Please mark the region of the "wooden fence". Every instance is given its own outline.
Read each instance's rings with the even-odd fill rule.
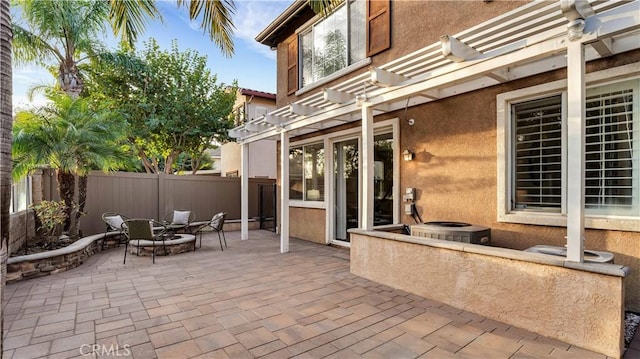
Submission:
[[[103,212],[115,212],[131,217],[162,219],[165,215],[175,209],[184,209],[194,211],[198,222],[209,219],[217,212],[224,211],[228,213],[227,219],[240,219],[241,211],[241,178],[200,175],[181,176],[161,174],[127,173],[121,172],[107,174],[97,171],[91,173],[88,178],[87,192],[86,215],[81,218],[81,230],[83,235],[95,234],[104,231],[104,223],[101,218]],[[272,184],[276,181],[272,179],[249,178],[249,218],[257,217],[259,213],[258,188],[260,184]],[[57,200],[58,196],[55,189],[57,185],[55,176],[48,175],[43,174],[43,199]]]

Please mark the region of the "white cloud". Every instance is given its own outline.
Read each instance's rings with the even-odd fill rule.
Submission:
[[[275,59],[275,52],[271,51],[268,47],[255,41],[255,37],[273,21],[285,8],[291,4],[291,0],[286,1],[278,0],[264,0],[260,1],[236,1],[237,9],[234,19],[234,23],[236,27],[235,36],[238,39],[245,42],[251,49],[270,59]]]
[[[42,95],[35,95],[33,99],[29,100],[28,96],[25,94],[14,94],[12,97],[13,104],[13,108],[12,110],[13,114],[20,111],[27,110],[44,105],[49,104],[47,103],[51,102]]]
[[[25,109],[31,107],[38,106],[48,102],[42,95],[35,95],[33,101],[30,101],[28,97],[28,92],[32,87],[40,85],[52,85],[55,80],[51,74],[47,70],[32,66],[14,68],[12,76],[13,84],[13,94],[12,98],[13,104],[13,111]]]

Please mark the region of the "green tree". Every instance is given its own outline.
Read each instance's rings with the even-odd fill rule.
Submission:
[[[107,171],[117,169],[125,158],[119,143],[126,125],[114,112],[95,108],[88,98],[73,98],[65,94],[51,92],[46,95],[51,103],[45,106],[17,113],[13,131],[13,178],[18,179],[26,175],[32,170],[45,164],[56,170],[60,198],[65,202],[67,219],[64,227],[72,236],[77,234],[79,219],[86,201],[87,174],[93,169]],[[77,204],[74,203],[75,174],[79,176],[79,199]],[[78,210],[74,211],[74,205]]]
[[[83,89],[83,80],[79,68],[79,64],[90,56],[94,56],[98,53],[103,52],[103,47],[98,39],[98,35],[104,32],[107,24],[106,20],[109,14],[109,4],[103,1],[79,0],[75,1],[21,0],[17,2],[25,25],[13,23],[13,36],[14,58],[17,64],[24,64],[33,63],[49,69],[57,79],[57,83],[64,92],[77,98]]]
[[[150,40],[139,58],[130,52],[122,52],[112,57],[120,60],[113,62],[97,61],[91,68],[88,83],[90,91],[96,98],[109,100],[115,110],[119,110],[125,117],[129,125],[128,139],[130,144],[134,147],[148,173],[173,173],[176,168],[175,163],[179,155],[184,152],[196,159],[195,168],[199,167],[197,160],[203,152],[215,142],[220,143],[227,140],[227,130],[233,127],[233,121],[229,119],[235,101],[236,85],[229,88],[223,84],[218,84],[217,79],[207,67],[206,58],[190,50],[180,52],[175,41],[170,50],[160,50],[155,40]]]

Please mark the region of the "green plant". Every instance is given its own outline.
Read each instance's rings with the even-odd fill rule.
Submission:
[[[39,228],[41,230],[44,237],[50,237],[60,233],[61,229],[65,222],[66,216],[65,209],[66,207],[64,201],[42,201],[31,206],[34,210],[41,225]]]

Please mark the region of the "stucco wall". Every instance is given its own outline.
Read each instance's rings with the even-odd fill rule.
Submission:
[[[624,292],[623,283],[624,277],[564,268],[561,261],[556,265],[538,263],[516,259],[524,253],[502,253],[508,257],[484,254],[483,251],[506,251],[482,246],[410,237],[420,242],[433,244],[429,245],[412,243],[352,233],[350,269],[353,274],[402,290],[435,300],[528,330],[613,357],[620,357],[623,345],[622,325]],[[389,237],[394,234],[382,234]],[[451,249],[447,246],[460,248]]]
[[[446,34],[454,34],[526,4],[529,0],[517,1],[499,1],[485,2],[481,0],[469,0],[465,1],[453,0],[391,0],[391,48],[372,57],[372,66],[380,65],[439,41],[440,36]],[[305,97],[343,80],[369,70],[369,66],[360,69],[300,96],[287,96],[287,42],[292,36],[296,36],[295,31],[314,15],[310,12],[306,12],[304,16],[299,18],[288,28],[289,32],[283,38],[277,47],[277,61],[279,65],[277,69],[277,106],[281,107],[289,103]]]
[[[290,207],[289,218],[290,216],[289,226],[290,236],[318,243],[325,244],[325,209]]]
[[[254,142],[249,144],[249,178],[261,177],[276,178],[276,142],[268,140]],[[222,177],[226,177],[227,173],[237,170],[240,177],[242,175],[241,160],[241,146],[234,142],[229,142],[221,146],[221,161],[220,168]]]

